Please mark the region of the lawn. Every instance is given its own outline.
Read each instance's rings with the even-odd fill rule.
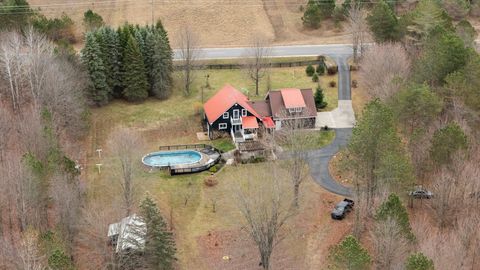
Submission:
[[[331,143],[335,137],[335,132],[332,130],[325,131],[313,130],[308,130],[300,132],[296,135],[297,140],[299,140],[302,144],[302,149],[307,150],[312,150],[320,148],[325,146]],[[284,146],[288,151],[289,147],[290,146],[286,145]]]
[[[240,170],[246,173],[252,170],[262,170],[262,164],[227,167],[215,176],[219,184],[214,187],[206,187],[203,182],[212,173],[206,172],[172,177],[161,171],[150,171],[140,166],[141,155],[157,150],[159,145],[199,143],[196,134],[201,128],[202,87],[205,83],[205,75],[209,75],[210,88],[204,88],[203,95],[205,101],[224,85],[228,83],[248,94],[252,100],[263,99],[266,92],[266,83],[262,82],[259,95],[255,96],[253,84],[241,70],[203,70],[197,72],[197,79],[189,96],[185,97],[178,87],[169,99],[162,101],[151,99],[137,105],[117,100],[104,107],[92,109],[91,133],[87,142],[88,156],[85,162],[85,178],[88,200],[104,207],[120,206],[118,200],[120,191],[118,167],[113,166],[114,162],[107,148],[107,140],[115,127],[122,126],[137,130],[145,140],[145,148],[139,149],[138,160],[139,166],[135,177],[138,187],[135,192],[138,203],[147,191],[158,203],[163,215],[173,226],[175,232],[178,251],[179,269],[251,269],[258,264],[257,250],[253,245],[244,230],[242,220],[232,198],[231,187],[235,180],[231,176],[231,170]],[[285,257],[282,263],[290,268],[304,264],[309,254],[317,256],[315,249],[307,246],[307,242],[297,241],[298,237],[305,237],[317,231],[315,223],[324,223],[328,221],[328,211],[320,215],[310,213],[324,207],[330,208],[330,200],[317,200],[324,197],[337,198],[326,193],[309,178],[305,185],[305,201],[301,213],[292,226],[299,226],[285,240],[276,256]],[[305,74],[303,67],[273,69],[271,75],[272,88],[276,89],[285,87],[312,88],[316,86]],[[329,105],[326,109],[331,109],[337,106],[337,88],[327,87],[329,81],[337,81],[337,75],[320,77]],[[312,143],[309,147],[316,148],[329,143],[333,138],[333,132],[320,132],[310,133]],[[227,151],[235,148],[228,137],[208,142],[222,151]],[[220,258],[224,255],[234,256],[236,260],[226,265]],[[104,148],[102,159],[98,157],[95,149]],[[101,174],[97,173],[96,164],[103,164]],[[238,262],[247,262],[240,266]],[[295,249],[289,250],[292,245]]]

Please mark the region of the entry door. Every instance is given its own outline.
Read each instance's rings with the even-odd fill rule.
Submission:
[[[233,119],[239,119],[240,113],[239,115],[239,110],[237,109],[235,110],[233,110]]]

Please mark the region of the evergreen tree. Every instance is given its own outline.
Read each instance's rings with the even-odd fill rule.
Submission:
[[[127,46],[124,51],[124,57],[123,61],[124,71],[124,83],[123,96],[126,100],[136,102],[145,100],[148,96],[148,91],[149,87],[143,58],[138,45],[135,39],[130,35],[127,42]]]
[[[322,18],[328,18],[332,17],[334,9],[335,9],[335,0],[317,0],[316,3],[319,6],[321,13]]]
[[[407,15],[408,17],[412,17],[407,27],[408,32],[408,36],[410,40],[417,44],[423,44],[428,35],[434,28],[439,27],[446,29],[452,29],[453,27],[451,19],[442,8],[439,3],[439,1],[433,0],[420,0],[413,12]]]
[[[325,108],[328,104],[324,99],[324,95],[323,90],[320,86],[318,87],[317,87],[314,98],[317,109],[321,109]]]
[[[94,12],[90,9],[88,9],[84,14],[83,22],[86,30],[86,32],[88,32],[92,31],[101,27],[105,24],[102,17],[98,14]]]
[[[378,221],[383,221],[388,219],[389,217],[396,221],[396,222],[400,227],[404,236],[410,240],[414,240],[415,238],[411,228],[409,220],[407,211],[405,207],[402,203],[400,199],[396,194],[392,193],[388,197],[387,201],[383,202],[377,210],[375,217]]]
[[[379,185],[384,184],[392,189],[401,191],[410,185],[413,178],[413,170],[410,162],[406,154],[400,139],[396,132],[396,128],[392,110],[377,99],[367,104],[364,109],[362,116],[353,130],[351,138],[347,149],[349,158],[345,160],[345,165],[355,173],[355,177],[356,186],[365,190],[367,195],[366,200],[367,207],[371,207]]]
[[[419,58],[415,65],[415,79],[420,83],[427,82],[431,84],[443,84],[446,76],[451,73],[460,69],[465,66],[469,54],[469,50],[462,41],[453,31],[438,27],[432,30],[426,42],[424,52],[421,58]]]
[[[467,137],[461,128],[457,123],[450,123],[444,127],[437,130],[434,134],[432,140],[432,144],[430,150],[430,156],[433,162],[437,165],[443,165],[450,164],[455,153],[460,150],[464,150],[468,147]]]
[[[414,253],[410,255],[407,259],[405,267],[406,270],[434,270],[434,266],[433,261],[423,254],[424,253],[418,252],[420,253]]]
[[[342,242],[335,246],[333,248],[330,252],[329,258],[333,265],[333,269],[360,270],[364,270],[370,269],[371,258],[366,249],[362,247],[355,237],[349,234]]]
[[[105,71],[105,67],[101,55],[102,53],[93,33],[88,33],[86,36],[85,46],[82,52],[82,61],[85,65],[88,71],[89,77],[91,83],[89,87],[89,91],[90,99],[97,105],[104,105],[108,103],[111,92],[107,82]]]
[[[382,0],[376,3],[371,13],[367,18],[367,22],[373,35],[376,42],[396,41],[400,39],[399,23],[393,11],[386,2]]]
[[[170,96],[173,85],[173,80],[171,75],[173,71],[173,53],[168,42],[165,35],[161,32],[154,34],[155,45],[154,49],[153,64],[152,74],[151,75],[153,83],[152,86],[152,92],[154,96],[160,99],[164,99]]]
[[[121,97],[121,74],[120,70],[121,64],[120,43],[118,33],[114,30],[110,28],[102,28],[102,35],[105,42],[105,45],[103,49],[103,54],[105,59],[105,63],[107,70],[107,82],[112,90],[114,96],[118,98]]]
[[[320,25],[322,18],[322,12],[320,8],[314,0],[309,0],[303,16],[302,19],[303,23],[306,27],[313,28],[315,29],[320,27]]]
[[[151,269],[157,269],[162,270],[173,269],[173,262],[176,260],[175,257],[176,250],[175,243],[172,233],[168,230],[165,222],[158,209],[156,203],[147,195],[147,196],[140,205],[142,215],[147,227],[147,231],[145,247],[145,256],[147,263]]]

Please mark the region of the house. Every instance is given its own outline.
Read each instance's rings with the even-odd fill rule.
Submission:
[[[268,92],[266,96],[265,101],[269,104],[271,112],[271,117],[274,121],[276,130],[280,129],[289,122],[296,121],[295,124],[300,126],[303,128],[314,128],[316,120],[317,112],[312,89],[303,89],[287,88]]]
[[[273,91],[269,91],[264,100],[256,101],[251,101],[242,93],[232,86],[227,84],[204,104],[204,116],[207,127],[208,136],[212,139],[217,132],[229,132],[235,142],[243,142],[247,140],[256,140],[259,127],[267,129],[279,129],[289,121],[296,120],[300,120],[305,124],[301,127],[314,127],[316,116],[316,109],[312,89],[298,89],[290,88]]]
[[[108,236],[117,253],[122,251],[135,250],[143,250],[145,246],[145,241],[147,229],[146,224],[139,216],[133,214],[133,215],[123,218],[120,222],[109,225],[108,232],[107,236]]]
[[[264,123],[263,118],[251,105],[247,96],[246,96],[232,86],[227,84],[204,104],[204,117],[206,121],[208,136],[212,139],[215,135],[216,132],[227,132],[231,134],[235,142],[241,142],[247,140],[254,140],[257,136],[257,131],[259,127],[259,123]],[[266,125],[271,122],[266,122],[265,126],[272,128]]]

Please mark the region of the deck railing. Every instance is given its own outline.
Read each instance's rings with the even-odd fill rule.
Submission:
[[[163,146],[159,146],[159,150],[161,151],[168,150],[174,150],[191,149],[204,149],[202,148],[210,149],[214,149],[214,147],[208,144],[182,144],[180,145],[173,145]]]

